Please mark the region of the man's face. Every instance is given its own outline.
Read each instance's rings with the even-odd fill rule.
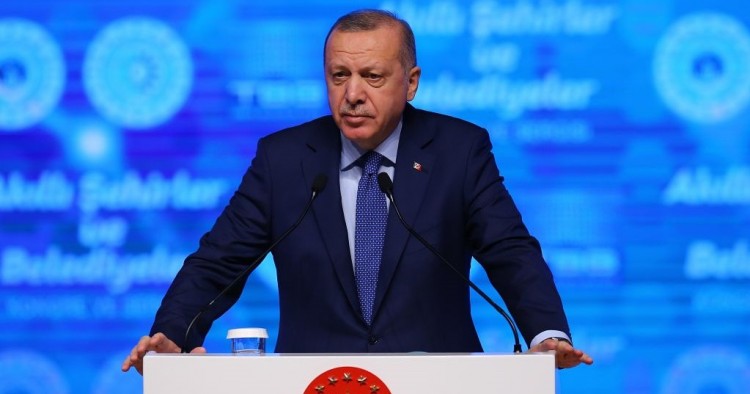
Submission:
[[[325,48],[325,69],[329,106],[334,119],[344,136],[366,150],[374,149],[394,130],[400,119],[406,103],[415,97],[421,70],[415,66],[407,72],[400,61],[401,37],[399,27],[393,26],[384,26],[375,30],[362,32],[348,32],[334,31],[330,35]]]

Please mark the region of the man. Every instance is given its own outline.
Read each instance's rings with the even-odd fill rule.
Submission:
[[[331,115],[261,138],[257,154],[230,203],[210,231],[201,240],[199,249],[187,259],[165,296],[149,336],[143,337],[123,363],[123,372],[134,366],[142,373],[142,358],[147,351],[179,352],[181,347],[204,353],[201,344],[212,323],[238,299],[244,282],[221,298],[195,324],[186,343],[184,337],[189,320],[293,224],[310,197],[311,184],[320,173],[328,177],[328,186],[313,203],[311,214],[273,250],[279,284],[280,318],[276,352],[473,352],[482,350],[470,313],[468,286],[409,233],[386,204],[384,195],[371,183],[378,172],[386,172],[394,179],[393,194],[405,219],[461,272],[468,275],[472,255],[484,266],[494,287],[500,292],[532,351],[557,350],[557,366],[563,368],[594,362],[587,354],[572,347],[567,322],[557,290],[535,239],[528,234],[496,168],[487,131],[465,121],[416,109],[406,103],[415,97],[421,72],[417,65],[413,34],[408,24],[385,11],[363,10],[343,16],[333,26],[325,42],[324,67]]]

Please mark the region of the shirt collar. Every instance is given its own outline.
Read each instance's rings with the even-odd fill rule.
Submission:
[[[402,121],[399,122],[394,131],[380,144],[374,150],[385,157],[389,161],[384,161],[382,165],[391,164],[395,164],[397,155],[398,147],[402,125]],[[361,156],[368,151],[360,149],[356,144],[349,140],[341,133],[342,148],[341,157],[341,170],[345,171],[353,167]]]

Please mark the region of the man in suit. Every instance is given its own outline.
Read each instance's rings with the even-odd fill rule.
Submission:
[[[487,130],[462,120],[417,109],[406,103],[416,96],[421,70],[417,65],[413,33],[407,23],[384,11],[366,10],[346,14],[334,24],[325,42],[324,67],[331,115],[261,138],[257,153],[240,186],[211,230],[202,237],[199,249],[188,257],[164,298],[149,336],[143,337],[123,363],[124,372],[134,365],[140,373],[146,351],[177,352],[183,347],[198,352],[211,323],[236,302],[244,282],[223,296],[196,323],[186,341],[184,337],[189,320],[294,223],[309,198],[315,177],[327,175],[328,185],[313,203],[311,214],[273,250],[279,284],[280,316],[276,352],[474,352],[482,350],[470,313],[469,287],[406,230],[373,181],[378,172],[387,172],[394,180],[393,193],[405,220],[467,277],[472,256],[482,264],[513,315],[531,351],[557,350],[557,366],[563,368],[594,362],[587,354],[573,347],[561,301],[537,242],[527,231],[496,167]]]

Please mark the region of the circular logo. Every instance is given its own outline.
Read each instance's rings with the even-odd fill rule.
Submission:
[[[69,392],[67,383],[57,366],[51,361],[42,355],[23,349],[10,349],[0,354],[0,392],[5,393],[50,394],[61,394]]]
[[[157,20],[146,18],[128,18],[116,21],[107,26],[97,35],[87,51],[83,69],[84,86],[92,103],[105,118],[123,127],[141,129],[157,126],[170,118],[182,107],[191,89],[193,74],[193,66],[188,49],[176,34],[168,26]]]
[[[657,90],[668,107],[686,120],[701,123],[716,123],[730,118],[745,108],[750,100],[750,35],[741,23],[726,15],[715,13],[699,13],[686,16],[675,22],[657,44],[653,70]]]
[[[65,68],[62,53],[52,37],[40,26],[32,22],[20,19],[0,19],[0,129],[15,130],[32,126],[41,120],[55,108],[62,94],[65,81]]]
[[[304,392],[304,394],[316,394],[325,393],[329,394],[346,393],[354,394],[363,393],[391,394],[390,390],[386,387],[382,380],[369,371],[356,367],[346,366],[331,369],[322,373],[312,381]]]
[[[703,347],[690,350],[677,359],[665,376],[665,383],[662,390],[662,394],[687,394],[718,393],[735,394],[746,393],[750,383],[750,363],[745,355],[733,349],[717,347]]]

